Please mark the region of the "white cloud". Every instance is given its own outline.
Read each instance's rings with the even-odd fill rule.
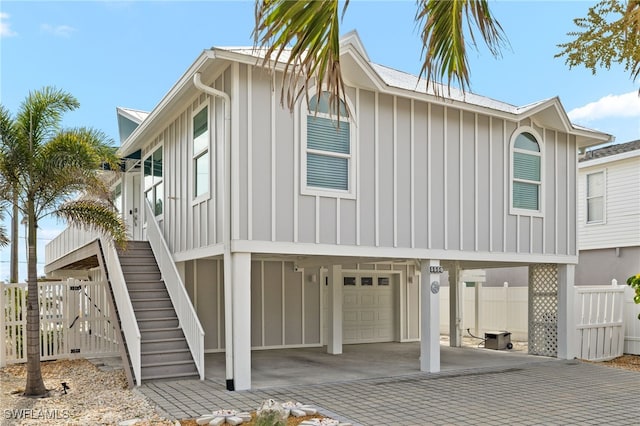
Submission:
[[[12,30],[11,31],[10,24],[10,23],[6,21],[9,19],[10,15],[6,13],[0,12],[0,37],[10,37],[15,36],[18,34]]]
[[[635,90],[631,92],[618,95],[608,95],[596,101],[574,109],[568,112],[568,116],[572,121],[583,122],[589,122],[609,117],[627,118],[632,117],[640,117],[640,98]]]
[[[55,36],[69,38],[72,34],[76,29],[70,26],[66,25],[61,25],[55,26],[48,24],[41,24],[41,30]]]

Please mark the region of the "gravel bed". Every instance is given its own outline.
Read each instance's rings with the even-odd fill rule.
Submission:
[[[165,419],[156,412],[153,405],[142,395],[136,391],[127,388],[126,378],[123,370],[102,371],[85,359],[43,361],[41,365],[43,379],[46,387],[51,392],[48,398],[29,398],[21,396],[26,382],[26,364],[18,364],[10,365],[0,370],[1,393],[0,398],[1,425],[116,425],[127,420],[140,419],[135,425],[173,425],[174,423]],[[61,382],[66,382],[70,388],[65,395],[62,389]]]

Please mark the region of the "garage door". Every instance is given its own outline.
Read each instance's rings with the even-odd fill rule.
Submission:
[[[343,344],[393,341],[395,328],[393,310],[393,281],[391,275],[363,274],[343,274]]]

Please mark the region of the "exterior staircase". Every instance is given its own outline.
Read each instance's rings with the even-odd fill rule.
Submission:
[[[129,241],[125,250],[118,249],[118,255],[141,336],[141,380],[173,378],[198,378],[199,374],[160,272],[157,262],[149,243],[145,241]]]

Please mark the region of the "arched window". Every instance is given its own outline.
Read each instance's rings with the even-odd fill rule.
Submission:
[[[529,214],[541,213],[542,209],[541,205],[542,195],[542,149],[534,130],[527,128],[520,128],[516,134],[512,137],[511,152],[511,168],[512,172],[511,193],[511,201],[512,213],[517,214]]]
[[[315,94],[310,100],[309,108],[303,121],[303,140],[302,183],[301,188],[303,193],[327,195],[334,195],[340,197],[354,196],[354,160],[352,128],[346,106],[343,101],[339,101],[339,108],[330,104],[329,92],[323,92],[319,99]],[[338,113],[330,112],[331,107],[336,108]]]

